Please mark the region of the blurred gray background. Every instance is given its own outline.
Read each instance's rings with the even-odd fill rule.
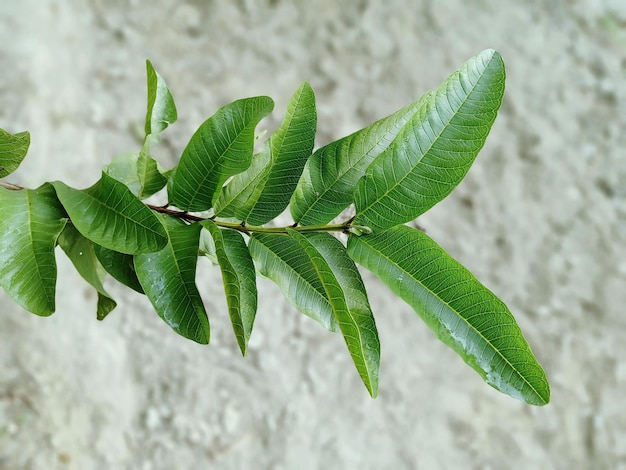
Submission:
[[[466,179],[451,196],[419,220],[429,233],[509,305],[548,375],[552,388],[552,404],[541,408],[527,406],[493,390],[437,339],[415,314],[370,275],[364,272],[383,345],[380,398],[370,400],[353,367],[342,340],[293,310],[269,281],[260,280],[260,304],[249,357],[241,358],[231,331],[218,270],[202,261],[197,279],[212,320],[212,344],[204,348],[175,335],[156,315],[145,298],[109,284],[120,305],[102,324],[95,319],[95,293],[79,278],[60,250],[57,313],[45,320],[26,313],[0,292],[0,469],[131,469],[246,468],[279,469],[446,469],[469,468],[626,469],[626,319],[623,309],[626,302],[626,3],[620,0],[529,0],[505,3],[494,0],[305,2],[267,1],[1,0],[0,5],[0,127],[12,132],[32,131],[31,154],[9,181],[32,187],[58,178],[75,187],[90,186],[113,156],[140,148],[134,129],[141,128],[145,114],[145,58],[149,58],[171,87],[180,116],[155,153],[164,167],[171,167],[198,125],[222,105],[242,97],[266,94],[276,99],[275,113],[260,126],[271,131],[280,123],[288,98],[305,79],[312,84],[318,98],[318,147],[389,114],[435,86],[470,57],[488,47],[500,50],[507,66],[507,91],[502,109],[484,149]]]

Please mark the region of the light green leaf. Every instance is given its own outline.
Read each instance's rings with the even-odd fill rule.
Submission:
[[[261,225],[273,219],[284,211],[288,204],[305,164],[313,149],[316,127],[315,95],[309,84],[305,82],[291,98],[284,120],[279,129],[270,137],[261,154],[253,157],[252,164],[248,170],[235,176],[231,182],[225,187],[216,202],[216,214],[225,217],[235,217],[239,220],[255,225]]]
[[[157,252],[136,255],[134,259],[137,276],[146,294],[159,316],[177,333],[201,344],[208,344],[210,335],[209,323],[207,314],[195,282],[199,238],[201,225],[196,223],[188,225],[178,219],[167,216],[159,216],[166,230],[169,242],[163,249]]]
[[[52,183],[60,200],[77,230],[88,239],[97,244],[118,252],[130,254],[153,252],[163,248],[167,242],[167,236],[159,220],[154,213],[132,194],[126,186],[103,172],[100,180],[88,189],[82,190],[73,189],[58,181]]]
[[[139,153],[126,153],[116,157],[107,165],[102,169],[106,174],[118,181],[124,183],[135,196],[139,196],[141,189],[141,183],[139,179],[137,164]]]
[[[162,189],[167,184],[167,178],[160,173],[157,162],[153,158],[148,155],[148,150],[144,144],[144,147],[138,156],[137,162],[136,173],[138,175],[139,187],[138,198],[143,199],[148,198]]]
[[[492,50],[487,50],[469,60],[443,83],[405,127],[391,146],[374,160],[367,170],[365,177],[360,180],[355,193],[356,223],[374,228],[387,228],[413,220],[448,195],[464,177],[484,144],[502,100],[505,82],[505,68],[500,54]]]
[[[251,236],[249,243],[250,254],[255,262],[257,270],[260,274],[272,280],[280,288],[284,295],[296,309],[317,321],[331,331],[336,332],[339,328],[323,286],[317,275],[314,267],[304,250],[291,236],[256,233]]]
[[[177,119],[177,111],[171,93],[162,77],[158,74],[149,60],[146,61],[147,75],[148,103],[145,124],[145,132],[146,136],[153,135],[157,135],[167,128],[169,124],[174,123]]]
[[[343,245],[330,234],[317,234],[313,236],[306,236],[288,228],[289,236],[295,239],[308,256],[323,287],[358,372],[372,397],[376,397],[378,388],[378,380],[380,360],[380,345],[374,320],[360,276],[355,266],[348,257]],[[344,281],[349,281],[351,285],[344,286],[338,279],[339,275]],[[330,266],[331,262],[341,266],[340,271]],[[318,251],[320,244],[323,249]]]
[[[201,224],[210,232],[215,244],[217,258],[222,274],[228,308],[234,332],[239,346],[243,355],[246,356],[248,343],[252,330],[257,308],[256,271],[247,246],[241,234],[233,230],[221,230],[213,221],[207,220]]]
[[[185,211],[204,211],[211,208],[219,190],[228,178],[245,170],[250,166],[254,144],[254,131],[260,120],[273,110],[272,98],[260,96],[236,101],[219,109],[216,114],[203,123],[193,136],[183,153],[176,171],[172,177],[169,195],[172,204]]]
[[[6,177],[17,169],[27,154],[30,144],[30,134],[26,131],[15,134],[11,134],[0,128],[0,178]]]
[[[367,168],[374,159],[389,147],[399,133],[428,97],[426,95],[389,116],[376,122],[365,128],[325,146],[317,150],[308,161],[296,189],[291,198],[290,209],[294,220],[302,225],[326,224],[353,202],[355,188],[360,178],[364,175]]]
[[[348,242],[348,253],[355,261],[374,273],[397,295],[414,308],[439,339],[460,355],[466,363],[476,370],[487,383],[502,392],[533,405],[546,405],[550,398],[550,389],[544,372],[534,356],[514,318],[504,303],[485,287],[465,268],[451,257],[423,232],[406,226],[399,226],[383,232],[359,237],[350,236]]]
[[[245,221],[250,211],[254,206],[255,201],[257,201],[266,185],[272,164],[272,159],[270,142],[269,140],[264,143],[262,151],[253,156],[250,167],[245,172],[235,175],[229,183],[223,187],[215,203],[215,214],[222,218],[237,218],[237,214],[241,215],[240,221]]]
[[[203,256],[207,258],[214,265],[218,265],[219,263],[217,258],[215,242],[207,229],[203,229],[200,234],[199,249],[199,256]]]
[[[108,249],[96,244],[93,244],[95,254],[102,266],[114,279],[141,294],[145,293],[144,292],[135,272],[133,256]]]
[[[96,289],[98,298],[97,303],[97,319],[102,320],[118,305],[106,291],[103,285],[103,282],[106,276],[106,272],[99,262],[94,251],[94,244],[79,233],[71,223],[66,225],[58,240],[59,245],[70,259],[80,275],[93,287]]]
[[[114,158],[112,162],[103,168],[104,172],[113,178],[125,184],[134,195],[142,199],[149,197],[162,189],[167,184],[167,179],[159,170],[157,162],[142,150],[140,153],[129,153],[120,155]]]
[[[25,189],[14,191],[0,187],[0,284],[16,303],[32,313],[43,316],[51,315],[55,309],[55,292],[57,271],[54,250],[58,237],[67,221],[64,211],[56,196],[53,188],[48,182],[35,190]]]

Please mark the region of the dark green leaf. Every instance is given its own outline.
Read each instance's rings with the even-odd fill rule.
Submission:
[[[133,256],[108,249],[96,244],[93,244],[94,251],[96,256],[103,267],[114,279],[139,293],[144,294],[143,290],[135,272]]]
[[[380,345],[376,327],[363,284],[356,268],[348,256],[342,244],[329,234],[319,234],[306,236],[288,228],[289,235],[295,239],[308,256],[323,287],[355,365],[363,381],[372,397],[376,397],[378,388],[378,380],[380,360]],[[331,262],[340,268],[333,269]],[[318,250],[317,246],[321,246],[322,250]],[[339,276],[344,282],[340,283]]]
[[[302,225],[326,224],[353,202],[355,188],[360,178],[364,175],[367,168],[374,159],[389,147],[398,134],[427,98],[425,96],[406,106],[395,113],[353,134],[331,143],[317,150],[308,161],[295,191],[291,199],[290,207],[293,218]]]
[[[213,221],[207,220],[201,224],[208,229],[215,243],[216,254],[222,274],[228,308],[234,332],[243,356],[247,354],[247,346],[252,330],[257,308],[256,272],[251,256],[242,235],[238,232],[233,230],[221,230]]]
[[[259,273],[275,282],[289,301],[296,309],[317,321],[331,331],[336,332],[339,328],[323,286],[317,275],[314,267],[306,253],[296,240],[289,236],[281,235],[254,233],[250,239],[249,248]]]
[[[445,81],[404,128],[392,145],[374,160],[367,170],[365,177],[360,180],[355,193],[356,223],[374,228],[387,228],[413,220],[448,195],[464,177],[484,144],[501,103],[504,91],[505,77],[504,65],[500,54],[492,50],[487,50],[468,61]]]
[[[58,237],[67,221],[62,207],[57,199],[53,188],[48,182],[35,190],[26,189],[14,191],[0,187],[0,283],[14,301],[27,310],[38,315],[47,316],[55,311],[55,291],[57,270],[54,250]]]
[[[248,170],[235,176],[231,182],[225,187],[216,202],[216,214],[225,217],[235,217],[239,220],[255,225],[261,225],[273,219],[284,211],[295,188],[305,164],[313,149],[316,127],[315,95],[309,84],[305,82],[291,98],[285,118],[280,127],[270,138],[262,153],[253,157],[252,164]]]
[[[128,187],[103,172],[100,180],[90,188],[83,190],[79,190],[71,188],[59,181],[52,183],[60,200],[77,230],[88,239],[97,244],[118,252],[132,254],[151,252],[161,249],[167,242],[167,236],[161,224],[155,214],[130,192]]]
[[[160,216],[167,233],[169,242],[164,248],[157,252],[135,255],[135,269],[139,280],[147,296],[160,317],[175,331],[185,337],[202,344],[208,344],[210,332],[207,314],[195,282],[199,238],[201,227],[199,223],[188,225],[179,220],[168,216]]]
[[[67,255],[79,273],[90,285],[96,289],[98,298],[97,303],[97,319],[102,320],[115,308],[117,304],[106,291],[103,285],[103,282],[106,276],[106,272],[99,262],[94,251],[94,244],[79,233],[72,224],[67,224],[59,237],[58,241],[59,245]]]
[[[145,124],[145,132],[146,136],[153,135],[157,135],[177,120],[177,113],[173,98],[164,80],[156,71],[149,60],[146,61],[147,75],[148,103]]]
[[[26,131],[15,134],[10,134],[0,128],[0,178],[6,177],[17,169],[25,157],[30,145],[30,134]]]
[[[202,124],[191,139],[183,153],[176,171],[172,177],[169,195],[172,204],[185,211],[203,211],[211,208],[219,190],[228,178],[245,170],[250,166],[254,143],[254,131],[260,120],[273,110],[273,101],[268,97],[255,97],[236,101],[221,108],[217,113]]]
[[[501,300],[485,287],[465,268],[451,257],[429,237],[418,230],[405,226],[399,226],[380,233],[358,237],[350,235],[348,243],[348,253],[355,261],[374,273],[396,294],[414,308],[439,339],[460,355],[466,363],[476,370],[487,383],[504,393],[533,405],[544,405],[549,402],[550,390],[545,374],[529,347],[511,313]]]

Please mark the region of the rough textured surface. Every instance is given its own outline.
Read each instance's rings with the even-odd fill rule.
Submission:
[[[508,67],[507,92],[503,108],[485,148],[466,179],[452,195],[420,220],[429,233],[508,303],[552,381],[552,403],[543,409],[526,406],[494,391],[437,340],[411,310],[366,274],[380,332],[383,356],[379,399],[371,401],[353,368],[343,342],[289,307],[272,284],[262,280],[259,314],[248,358],[242,360],[231,332],[218,272],[207,263],[200,264],[199,287],[212,314],[212,346],[202,348],[175,335],[154,313],[145,299],[110,284],[121,305],[103,324],[95,320],[95,296],[59,252],[58,314],[43,320],[19,310],[4,293],[0,293],[0,469],[351,468],[626,468],[626,419],[623,396],[626,385],[626,321],[622,310],[626,300],[626,138],[626,8],[621,0],[495,2],[482,0],[317,2],[249,1],[26,0],[0,3],[0,126],[10,131],[31,130],[33,143],[29,157],[10,181],[33,187],[46,180],[61,179],[74,187],[90,186],[113,155],[139,148],[132,128],[141,127],[145,109],[144,60],[149,57],[173,90],[180,117],[157,154],[164,166],[171,166],[195,128],[218,107],[236,98],[266,93],[277,100],[276,112],[264,124],[272,130],[279,122],[288,98],[303,80],[309,80],[317,94],[319,110],[318,146],[390,113],[436,85],[465,60],[485,48],[499,49]]]

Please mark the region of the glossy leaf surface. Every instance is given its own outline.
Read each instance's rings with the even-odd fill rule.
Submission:
[[[136,255],[134,259],[136,273],[143,289],[159,316],[175,331],[185,337],[202,344],[208,344],[210,335],[208,316],[195,283],[199,239],[201,224],[188,225],[177,219],[167,216],[160,216],[167,233],[168,243],[164,248],[156,252]]]
[[[108,249],[93,243],[94,252],[99,261],[102,266],[114,279],[139,293],[144,294],[143,290],[135,272],[133,256]]]
[[[374,123],[363,129],[318,149],[308,161],[292,197],[290,208],[293,219],[303,225],[313,225],[327,223],[353,202],[355,188],[360,178],[364,175],[367,168],[376,157],[386,150],[424,101],[424,98],[420,98],[391,115]]]
[[[26,189],[14,191],[0,187],[0,283],[13,300],[28,311],[43,316],[51,315],[55,309],[55,294],[57,270],[54,251],[58,237],[66,223],[67,219],[52,187],[48,182],[34,190]]]
[[[145,124],[145,132],[146,136],[153,135],[157,135],[177,120],[177,112],[172,95],[164,80],[153,67],[152,62],[146,60],[147,78],[148,102]]]
[[[97,295],[97,320],[103,320],[117,305],[116,303],[104,288],[103,283],[106,276],[106,271],[99,262],[96,256],[93,243],[84,237],[76,230],[72,224],[67,224],[58,239],[59,246],[61,247],[73,264],[78,272],[90,285],[96,289]]]
[[[237,231],[220,229],[215,223],[208,220],[201,224],[207,228],[214,242],[216,255],[222,274],[228,308],[234,333],[243,356],[247,354],[247,346],[252,330],[257,308],[256,272],[247,246],[241,234]]]
[[[380,359],[380,346],[377,330],[364,287],[357,269],[348,257],[343,245],[330,234],[304,235],[289,229],[290,236],[295,239],[308,256],[323,287],[326,295],[358,372],[372,398],[377,396]]]
[[[268,97],[263,96],[239,100],[223,107],[213,116],[203,123],[193,136],[182,154],[178,167],[171,179],[170,194],[170,202],[182,210],[189,211],[204,211],[211,208],[219,190],[229,177],[242,172],[250,166],[254,144],[254,131],[260,120],[273,110],[273,101]]]
[[[77,230],[84,236],[95,243],[115,251],[130,254],[152,252],[161,249],[167,242],[167,237],[163,227],[154,213],[132,194],[128,187],[103,172],[100,180],[88,189],[80,190],[71,188],[61,182],[52,183],[60,200]]]
[[[460,69],[443,82],[405,127],[391,146],[374,160],[367,170],[365,177],[360,180],[355,193],[356,223],[374,228],[387,228],[413,220],[448,195],[464,177],[484,144],[501,103],[504,91],[505,75],[504,65],[500,54],[492,50],[488,50],[466,62]]]
[[[144,149],[138,155],[136,172],[138,176],[139,184],[139,191],[137,195],[141,200],[149,197],[156,193],[166,186],[167,178],[160,173],[156,160],[149,156],[147,150],[144,145]]]
[[[286,208],[307,160],[313,150],[317,118],[315,104],[315,96],[309,84],[305,82],[291,98],[285,117],[280,127],[269,139],[260,155],[255,155],[249,169],[237,175],[233,179],[223,190],[216,202],[216,215],[234,218],[255,225],[263,225],[283,212]]]
[[[469,366],[476,370],[487,383],[502,392],[533,405],[544,405],[549,402],[550,390],[544,371],[538,363],[512,315],[504,303],[478,281],[469,271],[456,261],[423,232],[406,226],[399,226],[380,233],[361,237],[349,236],[348,253],[355,261],[374,273],[396,294],[413,307],[440,340],[457,352]]]
[[[0,178],[6,177],[17,169],[27,154],[30,144],[30,134],[26,131],[15,134],[11,134],[0,128]]]
[[[272,280],[281,290],[286,298],[296,309],[317,321],[326,328],[334,332],[338,331],[339,327],[321,282],[312,263],[303,248],[291,237],[283,235],[266,234],[256,233],[251,236],[249,243],[249,248],[258,272],[262,275]]]

